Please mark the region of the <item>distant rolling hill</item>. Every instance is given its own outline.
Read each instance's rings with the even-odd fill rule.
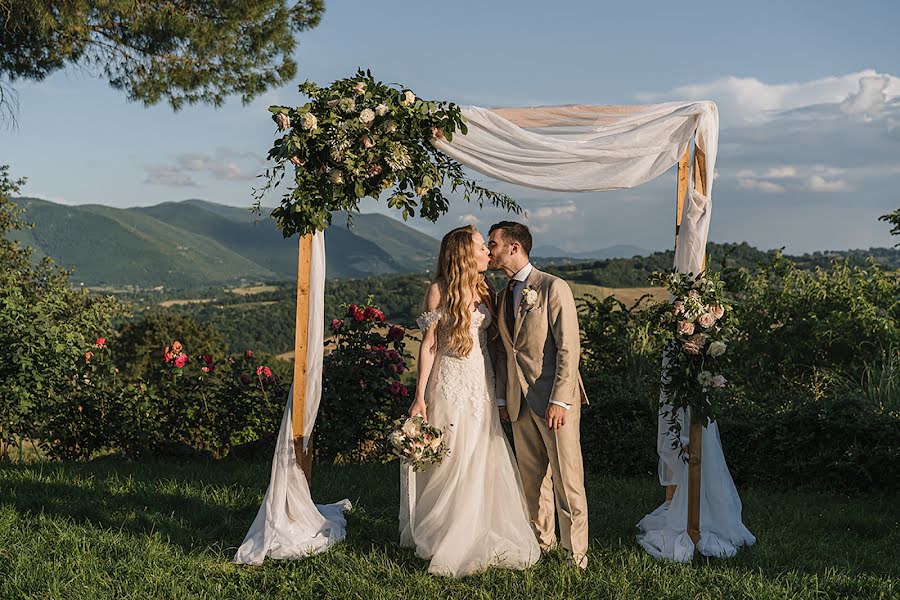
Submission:
[[[34,229],[16,233],[15,237],[34,247],[36,257],[50,256],[66,267],[76,269],[71,280],[88,285],[118,285],[188,287],[239,282],[296,278],[297,238],[284,239],[266,212],[260,217],[244,209],[198,200],[164,203],[149,207],[121,209],[97,205],[68,206],[31,198],[20,198],[16,200],[26,211],[25,219],[36,224]],[[433,266],[439,245],[438,241],[386,216],[377,214],[358,214],[353,216],[354,230],[346,229],[346,214],[336,213],[333,226],[326,230],[327,267],[328,277],[360,277],[383,274],[421,271]]]
[[[582,252],[568,252],[556,246],[550,245],[544,245],[533,248],[532,256],[539,258],[565,258],[579,260],[597,260],[617,258],[631,258],[635,256],[644,256],[650,254],[650,251],[642,248],[630,245],[617,245],[597,250]]]

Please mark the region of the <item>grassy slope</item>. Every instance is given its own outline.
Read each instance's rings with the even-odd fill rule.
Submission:
[[[0,597],[5,598],[292,598],[601,598],[781,598],[896,597],[900,592],[900,534],[897,496],[846,498],[827,493],[743,489],[745,521],[760,541],[731,560],[698,559],[691,566],[657,562],[635,547],[633,525],[660,501],[661,489],[650,479],[587,478],[592,541],[590,570],[582,577],[564,567],[558,554],[547,557],[527,572],[492,571],[458,581],[427,576],[424,562],[397,545],[398,477],[396,464],[340,467],[317,465],[314,472],[314,498],[327,503],[348,497],[355,506],[348,519],[349,539],[328,553],[297,561],[269,561],[261,567],[240,567],[229,562],[253,518],[268,481],[270,465],[225,462],[199,465],[95,463],[91,464],[0,465]]]

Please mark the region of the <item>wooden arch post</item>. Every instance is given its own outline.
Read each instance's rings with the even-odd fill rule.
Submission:
[[[292,440],[297,463],[304,472],[308,484],[311,484],[312,450],[312,438],[307,444],[306,450],[304,450],[305,406],[305,396],[307,376],[307,361],[310,295],[310,274],[313,234],[307,234],[299,238],[296,318],[295,329],[292,410]]]
[[[690,420],[688,452],[688,500],[687,531],[695,547],[700,543],[700,507],[701,485],[702,436],[703,429],[702,423],[689,414]],[[690,145],[678,162],[677,176],[676,225],[676,247],[677,247],[689,180],[690,166]],[[707,196],[707,177],[705,153],[695,145],[693,160],[693,183],[694,189]],[[676,486],[667,486],[667,499],[672,500]],[[705,266],[705,253],[701,263]]]

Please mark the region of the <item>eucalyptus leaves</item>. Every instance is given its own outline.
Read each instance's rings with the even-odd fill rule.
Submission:
[[[409,90],[375,81],[370,72],[359,70],[355,77],[339,80],[324,88],[308,81],[300,85],[299,91],[310,99],[300,107],[273,106],[269,108],[281,133],[267,156],[277,163],[265,173],[266,183],[256,191],[257,204],[268,190],[279,185],[289,167],[293,167],[293,182],[272,214],[286,238],[298,232],[302,235],[326,228],[330,224],[332,211],[358,211],[360,198],[388,196],[388,205],[400,211],[404,219],[417,215],[432,222],[448,211],[449,202],[443,190],[460,191],[467,201],[475,198],[481,206],[484,201],[516,213],[522,210],[509,196],[489,190],[466,178],[460,164],[436,150],[430,141],[435,138],[451,140],[455,132],[467,133],[466,127],[457,104],[422,100]]]

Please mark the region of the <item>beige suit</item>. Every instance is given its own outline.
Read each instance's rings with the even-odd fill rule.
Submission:
[[[560,542],[577,564],[585,566],[588,543],[588,518],[580,440],[580,408],[587,400],[578,370],[580,355],[580,336],[575,303],[571,290],[564,280],[533,268],[524,288],[537,291],[537,300],[529,304],[523,296],[517,315],[506,307],[512,301],[510,291],[501,290],[498,305],[498,324],[502,343],[497,362],[497,398],[505,398],[512,423],[516,454],[532,525],[541,547],[547,549],[555,545],[554,501],[560,524]],[[552,400],[569,404],[565,425],[554,432],[547,427],[545,417],[548,404]]]

